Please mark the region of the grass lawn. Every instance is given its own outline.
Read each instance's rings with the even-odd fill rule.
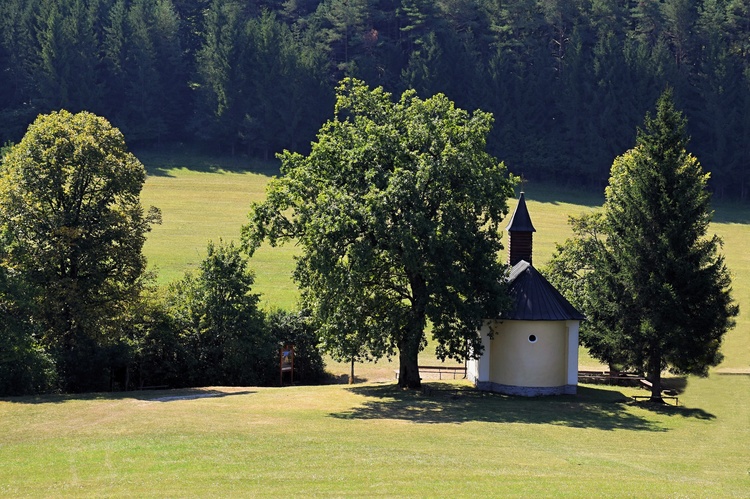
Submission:
[[[271,175],[277,172],[274,164],[254,164],[252,170],[245,164],[228,160],[218,163],[209,158],[192,158],[192,162],[171,163],[169,157],[141,154],[141,159],[147,166],[149,173],[141,198],[143,206],[156,206],[162,210],[162,225],[154,226],[148,237],[144,250],[152,270],[157,271],[157,283],[164,285],[183,276],[185,271],[196,269],[205,256],[208,241],[239,241],[240,229],[246,222],[250,204],[265,198],[265,187]],[[251,265],[256,274],[256,289],[262,293],[261,302],[264,308],[294,308],[298,296],[296,288],[291,281],[291,272],[296,249],[292,244],[276,248],[265,245],[254,254]]]
[[[750,490],[750,376],[719,374],[723,371],[750,372],[750,342],[747,309],[750,305],[750,208],[719,204],[713,229],[725,239],[724,252],[735,279],[734,295],[743,309],[736,328],[728,334],[724,345],[725,361],[707,378],[670,379],[679,391],[679,407],[656,407],[630,402],[630,395],[646,393],[635,388],[581,385],[579,395],[530,399],[478,394],[464,382],[430,382],[431,394],[398,391],[391,382],[394,365],[385,361],[357,365],[357,375],[368,382],[355,385],[271,388],[246,387],[0,399],[0,497],[78,496],[87,497],[283,496],[638,497],[747,497]],[[145,250],[163,285],[203,259],[207,240],[237,239],[251,201],[261,199],[273,166],[256,166],[254,172],[199,157],[176,164],[154,155],[142,158],[150,170],[142,203],[161,207],[165,223],[151,233]],[[534,261],[539,267],[549,259],[556,243],[568,238],[567,216],[598,207],[602,197],[531,184],[526,187],[529,210],[536,227]],[[293,307],[297,294],[290,277],[295,247],[264,248],[251,260],[265,307]],[[348,364],[328,363],[333,374],[348,373]],[[423,364],[434,362],[434,349],[429,348],[420,358]],[[595,362],[583,354],[581,364]]]
[[[0,496],[110,496],[125,497],[264,496],[541,497],[746,497],[750,488],[750,405],[746,404],[750,383],[748,376],[720,376],[708,380],[690,379],[677,407],[652,408],[627,402],[633,388],[584,385],[578,396],[530,399],[478,394],[463,383],[434,383],[431,395],[399,391],[389,384],[333,385],[314,387],[262,388],[236,388],[14,399],[0,402]],[[203,393],[214,397],[181,400],[176,397]]]

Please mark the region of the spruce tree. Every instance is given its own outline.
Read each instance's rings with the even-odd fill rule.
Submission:
[[[707,375],[708,368],[723,360],[719,350],[723,336],[733,325],[738,309],[731,296],[731,277],[720,252],[721,239],[707,234],[712,215],[706,175],[697,159],[687,152],[686,119],[674,107],[671,90],[667,90],[658,101],[655,116],[646,115],[645,128],[638,131],[635,147],[616,159],[612,167],[602,218],[594,237],[591,231],[578,231],[579,243],[569,241],[562,247],[553,266],[554,280],[570,282],[581,275],[589,285],[578,284],[572,300],[594,318],[598,329],[582,333],[582,339],[601,359],[645,372],[652,385],[652,400],[661,401],[661,372],[666,369],[679,374]],[[590,249],[587,255],[574,252],[582,245]]]

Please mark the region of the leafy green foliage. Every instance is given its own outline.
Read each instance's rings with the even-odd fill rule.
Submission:
[[[706,237],[711,215],[708,175],[704,173],[697,159],[686,151],[685,118],[674,107],[671,91],[666,91],[659,100],[655,116],[646,115],[645,129],[639,130],[635,148],[617,158],[613,164],[603,214],[577,220],[573,226],[578,238],[562,245],[552,265],[555,280],[562,283],[570,298],[594,319],[583,331],[582,340],[604,361],[619,363],[646,373],[653,384],[652,398],[661,398],[661,371],[667,367],[676,373],[706,375],[708,367],[717,365],[722,357],[719,350],[722,338],[733,325],[739,309],[732,299],[730,274],[719,251],[721,240],[716,236]]]
[[[184,346],[182,351],[188,356],[184,361],[185,386],[226,385],[249,385],[258,384],[268,380],[276,358],[277,348],[264,327],[264,318],[258,307],[258,295],[251,293],[254,277],[247,267],[247,261],[233,244],[220,244],[208,243],[206,259],[202,260],[198,274],[188,274],[182,279],[171,285],[166,300],[169,315],[180,334],[179,342]]]
[[[362,0],[306,0],[243,2],[238,0],[6,0],[0,3],[0,71],[3,77],[0,99],[0,142],[19,139],[34,116],[64,107],[73,111],[85,109],[106,117],[123,131],[131,144],[159,144],[165,141],[197,141],[222,151],[268,157],[286,148],[304,153],[328,113],[337,80],[349,75],[396,93],[412,87],[423,97],[442,92],[466,110],[479,108],[493,113],[498,123],[488,141],[489,150],[528,178],[604,187],[613,158],[632,145],[636,126],[665,85],[671,85],[690,120],[694,148],[712,174],[711,185],[717,196],[749,197],[748,148],[730,146],[750,141],[750,107],[749,8],[740,0],[668,0],[657,2],[517,0],[509,3],[468,0],[369,2]]]
[[[139,196],[145,177],[144,167],[126,148],[122,134],[105,120],[90,113],[73,114],[61,111],[40,117],[32,124],[23,139],[5,155],[0,172],[0,228],[7,237],[7,256],[2,262],[7,271],[18,275],[33,297],[33,319],[39,330],[43,346],[60,360],[58,365],[70,390],[84,389],[104,381],[106,363],[85,376],[76,374],[82,353],[106,345],[113,346],[123,334],[121,319],[142,290],[145,265],[142,248],[151,223],[159,220],[158,210],[152,209],[147,216],[139,203]]]
[[[296,237],[303,249],[294,276],[301,288],[303,305],[312,311],[327,349],[342,358],[351,358],[360,341],[373,356],[393,355],[398,349],[401,369],[399,384],[418,388],[417,356],[425,343],[425,328],[429,319],[440,357],[465,358],[468,342],[480,352],[477,331],[482,319],[497,314],[504,304],[502,278],[505,268],[497,259],[500,248],[499,223],[507,212],[507,199],[512,193],[513,181],[506,169],[484,150],[493,118],[480,110],[472,114],[455,107],[443,94],[421,101],[412,90],[404,93],[396,104],[382,88],[370,90],[360,80],[344,79],[338,88],[335,117],[323,126],[309,156],[288,152],[281,155],[283,175],[269,184],[267,201],[253,206],[250,224],[243,229],[243,240],[252,252],[266,238],[274,245]]]
[[[303,312],[292,312],[276,309],[267,314],[266,325],[268,332],[278,345],[294,344],[294,362],[295,380],[305,384],[319,383],[326,379],[325,365],[319,347],[319,338],[309,315]]]
[[[56,386],[56,374],[54,360],[44,350],[38,341],[34,325],[29,319],[28,309],[31,305],[28,290],[23,282],[13,276],[4,265],[0,265],[0,396],[33,394],[47,392]],[[5,262],[4,245],[0,246],[0,262]]]
[[[2,160],[6,154],[10,151],[13,145],[11,142],[7,142],[1,146],[0,147],[0,161],[3,161]]]

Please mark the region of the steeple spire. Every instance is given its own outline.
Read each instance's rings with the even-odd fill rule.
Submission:
[[[522,260],[532,263],[533,234],[536,230],[533,226],[528,211],[525,200],[524,192],[521,192],[515,211],[506,229],[509,234],[509,264],[514,265]]]

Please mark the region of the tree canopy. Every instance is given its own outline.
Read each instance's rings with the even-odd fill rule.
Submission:
[[[276,244],[294,239],[303,247],[303,255],[298,259],[294,277],[301,289],[303,305],[312,311],[328,350],[349,361],[353,342],[363,342],[374,357],[399,353],[399,386],[419,388],[418,353],[425,346],[427,322],[431,323],[439,357],[465,358],[468,351],[481,353],[478,329],[483,319],[498,315],[507,300],[503,277],[507,267],[497,259],[502,246],[498,226],[507,212],[507,198],[513,194],[514,179],[500,163],[484,150],[493,118],[480,110],[469,114],[440,94],[422,101],[414,91],[405,91],[396,103],[383,88],[370,89],[361,81],[345,78],[338,87],[334,118],[324,124],[308,156],[286,151],[281,155],[282,175],[269,183],[266,202],[252,206],[249,223],[243,230],[243,242],[252,252],[264,239]]]
[[[750,148],[733,146],[750,142],[750,7],[744,0],[567,0],[517,0],[510,2],[482,0],[309,0],[281,1],[259,0],[3,0],[0,5],[0,143],[19,140],[36,115],[63,108],[73,111],[87,110],[107,118],[124,133],[130,145],[161,144],[167,141],[198,142],[220,151],[269,156],[286,148],[304,152],[329,113],[337,80],[349,75],[397,94],[412,87],[423,97],[442,92],[464,109],[480,108],[493,114],[497,122],[488,139],[488,150],[527,178],[604,187],[613,158],[632,145],[637,125],[666,84],[674,86],[675,98],[689,117],[694,149],[712,175],[711,186],[719,196],[749,197],[750,191]]]
[[[258,306],[259,296],[250,291],[254,282],[254,274],[248,268],[248,263],[234,244],[221,242],[217,245],[208,243],[207,254],[197,273],[187,273],[184,278],[171,284],[166,297],[169,313],[183,338],[188,359],[185,374],[192,386],[224,384],[239,385],[254,385],[266,381],[273,368],[277,347],[264,326],[264,317]]]
[[[39,324],[44,342],[61,357],[60,368],[75,372],[77,356],[86,355],[86,345],[106,344],[121,336],[118,330],[127,321],[120,321],[128,307],[139,294],[146,263],[141,250],[151,223],[159,220],[159,212],[153,208],[147,215],[140,205],[139,196],[145,177],[143,165],[126,149],[123,135],[103,118],[84,112],[76,114],[62,111],[39,117],[29,128],[24,138],[7,153],[0,168],[0,228],[7,241],[2,265],[20,276],[33,294],[35,323]]]
[[[707,189],[708,174],[704,173],[697,159],[687,152],[686,119],[674,107],[671,89],[667,90],[658,101],[655,116],[647,114],[644,127],[638,131],[635,147],[616,159],[613,164],[603,213],[574,220],[575,238],[561,246],[551,265],[553,280],[560,284],[575,304],[593,319],[582,331],[582,341],[602,360],[645,372],[653,385],[652,399],[661,399],[661,371],[668,368],[677,373],[707,375],[707,369],[721,362],[720,346],[723,335],[733,326],[738,309],[731,296],[731,278],[720,251],[721,241],[716,235],[707,236],[711,216],[710,195]]]
[[[122,133],[103,118],[84,112],[61,111],[38,117],[18,144],[0,149],[0,361],[0,395],[23,395],[57,390],[67,392],[117,390],[157,386],[244,385],[278,383],[279,342],[293,342],[299,353],[293,379],[304,383],[319,382],[325,375],[316,335],[307,315],[277,311],[269,315],[258,308],[258,295],[251,293],[254,279],[246,258],[234,244],[210,244],[198,271],[157,291],[142,251],[150,224],[160,222],[160,212],[154,207],[145,212],[139,198],[146,176],[145,168],[127,148]]]

